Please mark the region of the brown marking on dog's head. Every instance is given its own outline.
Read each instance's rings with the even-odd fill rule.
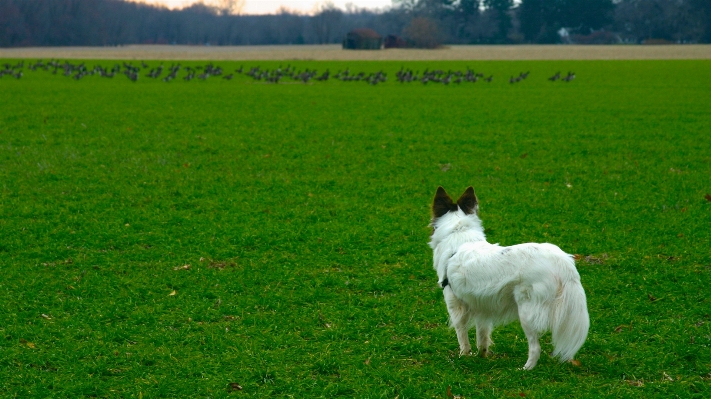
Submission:
[[[478,214],[478,200],[475,194],[473,187],[469,186],[457,201],[457,204],[462,211],[466,214]]]
[[[436,219],[443,216],[447,213],[451,211],[456,211],[458,205],[454,203],[450,196],[446,192],[443,187],[439,186],[437,190],[434,198],[432,207],[433,219]]]

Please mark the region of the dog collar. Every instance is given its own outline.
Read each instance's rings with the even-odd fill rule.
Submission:
[[[443,289],[447,286],[449,285],[447,273],[447,268],[448,264],[446,264],[444,273],[445,277],[442,282],[441,284],[441,288]],[[449,259],[451,259],[457,253],[456,251],[450,255]]]

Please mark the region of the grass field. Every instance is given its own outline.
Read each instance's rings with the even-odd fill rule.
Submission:
[[[711,61],[348,62],[290,62],[300,68],[388,72],[389,81],[378,85],[333,81],[310,84],[264,84],[243,77],[197,81],[86,77],[79,81],[42,71],[26,71],[22,79],[0,78],[0,363],[0,391],[7,397],[266,397],[447,398],[449,386],[453,397],[709,397],[711,393],[711,111]],[[438,184],[458,194],[471,184],[476,188],[489,241],[508,245],[529,241],[554,243],[577,257],[592,322],[589,338],[577,356],[581,366],[560,364],[544,355],[534,371],[519,371],[526,358],[526,339],[517,323],[495,330],[493,358],[459,357],[427,246],[431,199]],[[444,86],[396,83],[393,75],[402,66],[417,69],[472,69],[496,76],[493,82]],[[224,62],[218,63],[226,70],[255,66],[274,68],[287,62]],[[557,70],[577,72],[570,84],[545,80]],[[507,77],[530,69],[530,77],[511,85]]]

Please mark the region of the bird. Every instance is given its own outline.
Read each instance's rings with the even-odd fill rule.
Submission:
[[[329,70],[326,70],[322,75],[316,78],[317,81],[327,81],[329,78],[330,74]]]

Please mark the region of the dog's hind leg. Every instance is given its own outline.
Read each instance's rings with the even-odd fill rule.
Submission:
[[[493,328],[492,323],[487,321],[476,322],[476,327],[477,347],[479,356],[484,357],[488,357],[491,353],[489,348],[493,343],[491,339],[491,335]]]
[[[539,340],[540,334],[534,323],[535,313],[534,314],[535,308],[530,304],[525,303],[523,304],[519,304],[519,318],[523,329],[527,339],[529,348],[527,361],[522,369],[530,370],[535,367],[540,357],[541,352],[541,348]]]
[[[451,287],[445,287],[444,292],[444,296],[450,318],[450,323],[456,332],[460,348],[460,355],[466,355],[471,353],[471,348],[468,333],[470,317],[469,307],[452,293]]]

